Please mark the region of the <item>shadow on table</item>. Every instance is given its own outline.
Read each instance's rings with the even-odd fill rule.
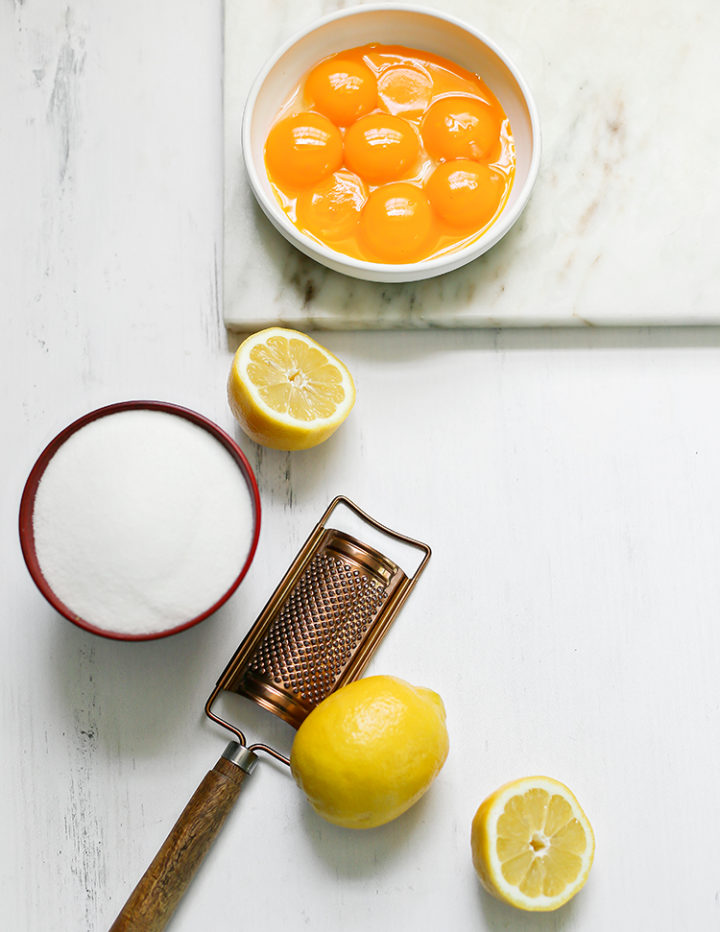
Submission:
[[[238,605],[226,604],[212,616],[194,627],[169,637],[143,642],[125,642],[108,639],[88,633],[58,617],[52,627],[53,639],[44,655],[45,670],[37,672],[54,685],[57,704],[65,705],[68,735],[77,745],[76,751],[90,753],[100,749],[108,755],[130,759],[159,757],[177,743],[178,733],[204,717],[204,703],[229,657],[225,656],[228,626],[237,627]]]
[[[563,932],[568,929],[577,928],[582,904],[574,899],[556,911],[537,913],[521,911],[496,899],[486,892],[478,881],[477,886],[477,898],[484,921],[484,927],[493,932],[549,932]]]
[[[377,331],[320,332],[313,334],[318,341],[325,344],[341,358],[363,357],[382,365],[410,365],[415,361],[444,353],[480,355],[484,353],[544,352],[643,351],[698,349],[720,349],[720,327],[699,327],[595,327],[472,329],[420,331],[383,331],[379,340]]]
[[[365,831],[351,830],[328,823],[315,813],[305,801],[301,800],[299,812],[303,827],[317,857],[338,879],[382,876],[382,866],[398,857],[413,844],[412,839],[428,816],[427,810],[433,803],[428,793],[400,817],[384,825]]]
[[[318,492],[326,487],[328,476],[342,475],[345,452],[343,448],[335,443],[323,443],[313,448],[292,452],[277,450],[262,446],[250,440],[236,423],[231,431],[233,438],[245,454],[257,479],[263,508],[279,505],[288,510],[292,509],[296,501],[313,500]],[[311,528],[307,526],[304,533],[309,533]],[[298,537],[296,544],[302,542]]]

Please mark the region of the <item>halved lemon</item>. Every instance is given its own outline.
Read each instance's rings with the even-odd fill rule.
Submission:
[[[560,907],[575,895],[585,884],[593,861],[595,841],[591,825],[572,792],[563,783],[548,777],[534,776],[516,780],[501,787],[482,802],[473,819],[471,837],[473,863],[482,883],[491,894],[516,907],[530,911],[549,911]]]
[[[272,327],[253,334],[240,345],[233,360],[228,385],[228,396],[231,410],[245,432],[257,443],[280,450],[298,450],[312,447],[326,440],[347,417],[355,401],[355,388],[351,375],[344,364],[320,344],[301,332],[277,327]]]

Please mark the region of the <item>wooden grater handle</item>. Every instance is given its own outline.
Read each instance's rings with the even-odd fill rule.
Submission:
[[[231,742],[223,755],[203,779],[152,862],[128,899],[109,932],[161,932],[165,927],[238,797],[242,784],[256,762],[255,755],[235,742]]]

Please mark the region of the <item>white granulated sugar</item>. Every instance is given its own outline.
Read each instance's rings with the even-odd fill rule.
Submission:
[[[133,410],[100,417],[73,434],[50,460],[36,491],[33,522],[35,547],[40,567],[49,585],[68,608],[86,622],[113,634],[142,635],[162,633],[189,621],[208,610],[233,584],[249,553],[253,532],[253,505],[244,476],[228,450],[207,431],[179,416],[152,410]]]

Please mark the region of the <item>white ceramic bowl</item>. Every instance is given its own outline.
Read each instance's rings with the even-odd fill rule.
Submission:
[[[538,172],[540,155],[540,131],[536,108],[525,81],[507,56],[489,39],[468,25],[437,11],[395,6],[364,6],[341,11],[319,21],[287,42],[264,66],[251,89],[244,112],[242,134],[243,155],[251,187],[260,206],[274,226],[302,252],[331,269],[356,278],[384,282],[403,282],[424,279],[456,269],[484,253],[507,233],[525,207]],[[516,176],[509,198],[500,216],[480,238],[455,252],[413,263],[385,264],[355,259],[317,243],[294,226],[280,207],[271,188],[264,166],[264,146],[269,130],[281,107],[307,71],[322,58],[339,51],[372,42],[402,45],[438,54],[479,75],[495,94],[509,119],[516,146]]]

